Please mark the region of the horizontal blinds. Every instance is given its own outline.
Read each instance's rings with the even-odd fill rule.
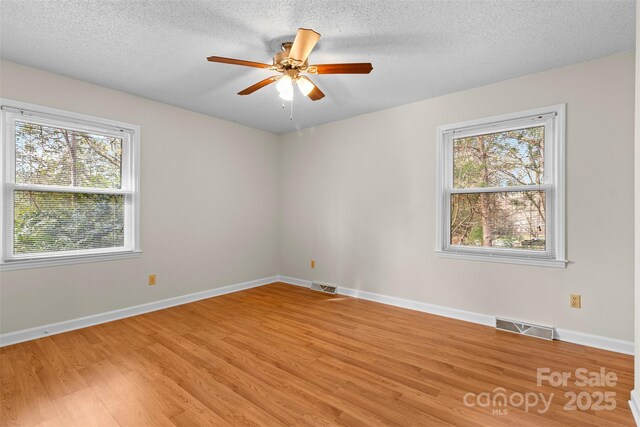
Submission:
[[[456,134],[456,135],[460,134],[471,135],[484,133],[488,130],[495,130],[496,127],[506,127],[510,128],[525,127],[532,122],[546,121],[557,117],[557,112],[551,112],[549,113],[537,114],[525,117],[521,117],[517,119],[507,119],[499,121],[495,121],[490,123],[480,123],[482,124],[464,126],[453,129],[448,129],[443,131],[444,135]]]
[[[51,252],[85,250],[90,249],[124,247],[124,232],[125,196],[117,195],[62,193],[26,191],[14,191],[14,239],[13,246],[15,255]]]
[[[56,122],[21,115],[16,117],[11,127],[15,142],[13,154],[14,160],[9,166],[13,183],[6,183],[5,193],[13,202],[5,211],[6,217],[13,219],[7,225],[13,235],[11,256],[22,257],[37,254],[47,254],[122,248],[131,242],[127,237],[125,224],[129,215],[133,193],[128,187],[128,170],[125,150],[128,146],[124,136],[101,130],[60,125]]]
[[[27,108],[21,108],[8,105],[0,105],[0,110],[19,115],[25,118],[25,120],[32,120],[43,119],[50,121],[64,123],[64,126],[70,129],[72,128],[78,130],[97,128],[115,133],[126,133],[133,134],[134,130],[126,127],[109,125],[102,122],[96,122],[89,119],[79,119],[60,116],[56,114],[52,114],[41,111],[34,111]]]

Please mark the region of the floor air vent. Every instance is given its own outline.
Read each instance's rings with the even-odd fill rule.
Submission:
[[[337,288],[336,286],[328,285],[317,282],[312,282],[311,289],[314,290],[332,294],[336,294]]]
[[[552,327],[548,327],[500,318],[496,318],[496,327],[497,329],[515,333],[534,337],[549,340],[554,340],[554,331]]]

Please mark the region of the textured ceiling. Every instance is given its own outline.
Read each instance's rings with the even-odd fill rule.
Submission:
[[[273,132],[287,132],[522,75],[629,50],[634,48],[634,0],[572,1],[401,1],[326,1],[322,0],[236,1],[140,1],[79,0],[63,1],[0,0],[0,56],[6,59]],[[270,75],[270,71],[206,62],[206,56],[217,55],[269,63],[277,40],[294,33],[298,27],[312,28],[323,35],[309,63],[372,62],[374,69],[370,75],[325,75],[312,77],[327,96],[316,103],[298,95],[294,102],[294,119],[289,121],[289,108],[283,111],[274,84],[244,98],[235,94],[240,90]]]

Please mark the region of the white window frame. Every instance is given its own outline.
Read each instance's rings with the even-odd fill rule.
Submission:
[[[562,268],[566,268],[565,226],[565,103],[520,112],[440,126],[437,129],[438,152],[437,157],[437,240],[436,255],[442,257]],[[474,247],[450,244],[450,196],[455,193],[486,192],[503,192],[507,189],[511,191],[536,190],[544,190],[546,197],[546,251],[540,251],[521,249]],[[523,186],[468,189],[455,189],[453,185],[453,139],[458,138],[536,126],[545,126],[544,169],[544,183],[539,186]]]
[[[140,256],[141,252],[140,239],[140,180],[139,176],[140,126],[31,104],[0,97],[0,126],[1,130],[0,143],[1,158],[0,167],[0,271],[122,259]],[[125,199],[125,215],[124,247],[65,251],[17,255],[13,253],[14,233],[14,224],[13,207],[15,190],[22,190],[107,194],[122,194]],[[122,184],[120,189],[111,189],[25,184],[15,183],[15,124],[17,120],[86,132],[93,132],[103,135],[114,136],[123,139],[122,158]]]

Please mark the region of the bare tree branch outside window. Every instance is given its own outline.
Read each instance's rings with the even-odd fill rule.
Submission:
[[[544,126],[533,127],[454,139],[453,143],[454,177],[454,189],[472,189],[500,187],[501,191],[473,193],[458,192],[451,195],[450,244],[455,245],[485,247],[498,247],[544,251],[546,247],[545,235],[546,231],[545,191],[538,188],[544,181]],[[509,187],[531,186],[531,190],[523,191],[509,191]]]

